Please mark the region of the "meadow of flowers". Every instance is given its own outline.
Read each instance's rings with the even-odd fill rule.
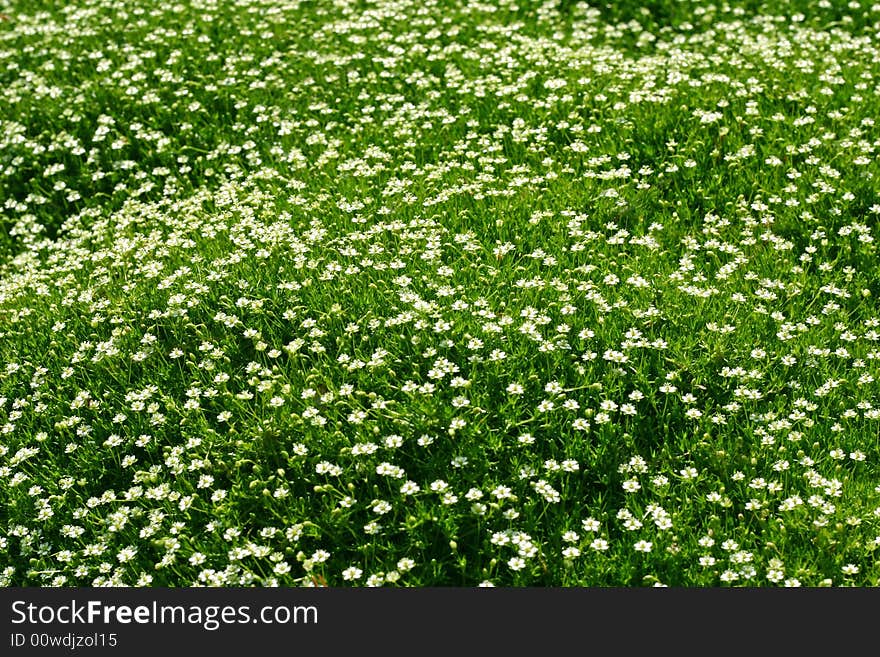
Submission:
[[[0,583],[4,586],[873,586],[880,583],[880,271],[877,248],[880,213],[880,5],[864,0],[664,0],[605,3],[516,0],[0,0]]]

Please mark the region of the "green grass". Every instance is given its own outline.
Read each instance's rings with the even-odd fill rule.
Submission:
[[[7,586],[362,586],[873,586],[880,583],[880,513],[877,270],[880,7],[863,2],[781,1],[612,3],[320,2],[276,0],[40,3],[0,0],[0,582]]]

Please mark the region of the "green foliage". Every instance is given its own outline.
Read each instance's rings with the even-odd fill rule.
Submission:
[[[315,585],[716,586],[877,585],[880,530],[877,271],[878,9],[864,2],[770,1],[545,2],[192,0],[177,4],[91,1],[0,3],[0,559],[0,585],[283,586]]]

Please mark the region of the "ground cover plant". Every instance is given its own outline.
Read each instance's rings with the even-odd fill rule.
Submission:
[[[105,0],[0,0],[0,584],[41,586],[650,586],[872,586],[880,582],[880,426],[877,115],[880,108],[880,6],[864,0],[665,0],[603,4],[560,0],[188,0],[177,3]]]

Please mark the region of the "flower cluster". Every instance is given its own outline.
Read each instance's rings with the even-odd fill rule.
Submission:
[[[810,13],[787,15],[773,3],[680,1],[666,18],[618,2],[601,11],[585,3],[442,0],[312,3],[276,0],[141,5],[91,0],[44,11],[13,1],[0,27],[0,441],[0,584],[50,586],[802,585],[876,585],[880,580],[880,488],[877,484],[880,357],[877,254],[880,81],[879,6],[805,1]]]

